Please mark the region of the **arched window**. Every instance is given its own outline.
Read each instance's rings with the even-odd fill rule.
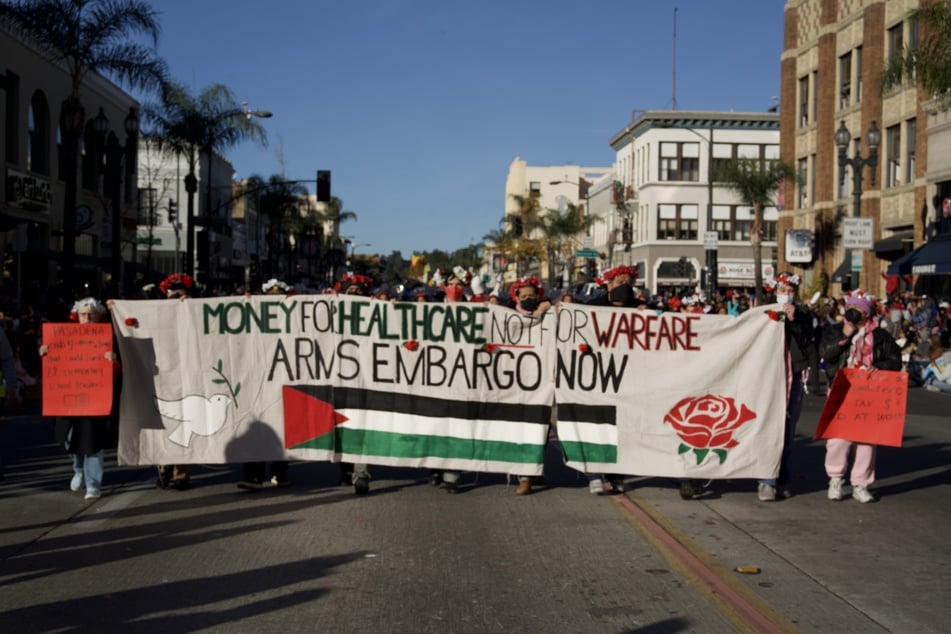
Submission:
[[[50,170],[49,151],[50,123],[50,115],[47,100],[42,92],[38,91],[32,96],[28,116],[27,170],[48,176]]]
[[[96,161],[101,159],[97,150],[96,133],[94,129],[92,121],[88,121],[85,128],[84,133],[80,141],[80,146],[82,181],[82,188],[89,191],[97,191],[97,179],[98,171]]]

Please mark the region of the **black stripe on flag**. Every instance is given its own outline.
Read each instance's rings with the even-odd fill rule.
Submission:
[[[331,404],[336,410],[357,409],[416,415],[435,418],[454,418],[470,420],[489,420],[510,421],[543,424],[549,424],[551,419],[551,405],[527,405],[446,399],[400,393],[376,391],[357,388],[307,385],[288,386]]]
[[[577,422],[616,425],[616,406],[610,405],[589,405],[574,403],[565,403],[559,402],[557,406],[557,415],[559,420]]]

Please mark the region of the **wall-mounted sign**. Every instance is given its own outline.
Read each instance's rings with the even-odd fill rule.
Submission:
[[[871,218],[843,218],[842,246],[847,249],[872,249],[874,241],[874,220]]]
[[[813,251],[813,233],[808,230],[786,230],[785,235],[785,258],[787,262],[794,263],[810,263],[814,260]]]
[[[721,262],[718,263],[718,277],[721,281],[726,279],[737,280],[755,280],[755,268],[752,261],[736,262]],[[775,267],[771,264],[764,263],[762,267],[763,278],[768,278],[773,277],[775,273]]]
[[[48,213],[50,208],[52,197],[52,191],[50,181],[31,174],[8,168],[7,173],[7,202],[9,206],[29,211]]]

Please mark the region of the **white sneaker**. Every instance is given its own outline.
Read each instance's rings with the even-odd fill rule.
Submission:
[[[83,482],[84,478],[82,472],[75,472],[72,478],[70,483],[70,487],[71,491],[78,491],[83,488]]]
[[[604,493],[604,486],[602,480],[600,478],[589,481],[589,491],[591,494],[600,495]]]
[[[843,479],[840,477],[832,477],[829,482],[829,486],[827,496],[829,500],[839,501],[843,499]]]
[[[875,500],[874,496],[865,487],[855,486],[853,488],[852,497],[857,501],[864,504],[867,503],[874,502]]]
[[[777,492],[775,487],[766,483],[759,483],[758,488],[758,499],[761,501],[775,501],[777,498]]]

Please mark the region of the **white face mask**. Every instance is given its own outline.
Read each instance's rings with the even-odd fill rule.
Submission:
[[[792,303],[792,296],[788,295],[776,295],[776,302],[780,304],[785,304]]]

